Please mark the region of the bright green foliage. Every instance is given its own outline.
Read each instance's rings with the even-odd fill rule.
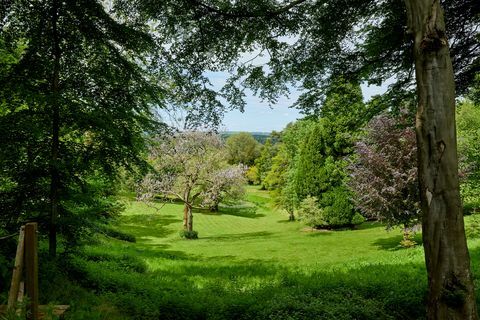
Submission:
[[[288,156],[285,145],[283,143],[278,146],[278,151],[276,155],[271,159],[271,168],[267,173],[263,181],[265,188],[269,190],[273,190],[281,188],[286,184],[286,175],[288,172],[289,161]]]
[[[254,166],[249,167],[246,172],[245,174],[249,184],[258,185],[260,184],[260,179],[258,169],[256,165],[252,165]]]
[[[260,155],[255,161],[256,168],[257,166],[259,179],[263,189],[267,188],[265,187],[264,181],[272,165],[272,160],[275,155],[277,151],[277,147],[273,144],[271,139],[269,137],[265,143],[262,147]]]
[[[0,38],[0,78],[6,75],[14,65],[18,63],[27,46],[24,40],[19,39],[16,43],[12,43],[10,47],[6,46],[4,39]]]
[[[225,143],[228,153],[228,162],[231,164],[243,164],[248,166],[252,166],[254,164],[255,160],[260,154],[260,146],[259,144],[250,133],[244,132],[240,132],[242,133],[234,134],[228,137]]]
[[[480,105],[480,74],[479,72],[476,76],[472,86],[471,87],[468,96],[476,105]]]
[[[474,211],[480,209],[480,196],[478,192],[480,185],[480,105],[474,103],[470,100],[464,100],[459,105],[457,109],[457,135],[460,172],[462,176],[461,187],[461,193],[466,209]]]
[[[314,227],[323,227],[328,225],[326,221],[324,220],[323,213],[321,208],[319,208],[318,201],[319,200],[315,197],[308,196],[302,200],[299,206],[298,211],[298,215],[299,219],[307,225]]]
[[[313,127],[316,122],[310,118],[307,118],[288,124],[281,134],[281,142],[278,147],[278,154],[272,160],[272,169],[267,173],[266,181],[267,187],[271,192],[275,205],[286,210],[289,214],[290,220],[294,220],[294,212],[299,203],[298,195],[295,191],[294,176],[295,173],[294,168],[296,162],[299,146],[303,143],[305,138]]]

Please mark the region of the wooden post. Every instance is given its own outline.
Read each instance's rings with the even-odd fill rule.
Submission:
[[[16,252],[15,263],[12,276],[11,285],[9,293],[7,309],[12,311],[16,306],[23,270],[24,254],[24,245],[25,229],[23,225],[20,230],[19,239]]]
[[[26,274],[25,281],[26,293],[29,300],[29,304],[27,310],[27,319],[32,320],[39,320],[38,305],[38,256],[37,247],[38,249],[37,240],[37,223],[27,223],[25,226],[25,268]]]

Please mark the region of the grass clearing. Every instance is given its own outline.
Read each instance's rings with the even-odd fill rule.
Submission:
[[[181,229],[183,208],[180,204],[167,204],[159,211],[142,203],[129,202],[126,211],[116,222],[115,229],[136,236],[135,243],[99,236],[95,244],[86,246],[81,254],[76,254],[65,260],[65,270],[69,270],[68,277],[73,280],[62,290],[54,281],[44,285],[47,300],[73,304],[66,319],[391,319],[420,319],[425,316],[423,302],[426,291],[426,277],[422,247],[402,249],[397,246],[402,237],[399,230],[387,231],[379,223],[365,223],[356,230],[334,231],[307,231],[301,222],[288,222],[288,215],[272,208],[267,192],[249,186],[247,201],[241,206],[220,209],[220,213],[194,212],[194,229],[199,232],[199,240],[183,240],[177,235]],[[476,283],[480,271],[477,265],[480,261],[479,240],[469,240]]]

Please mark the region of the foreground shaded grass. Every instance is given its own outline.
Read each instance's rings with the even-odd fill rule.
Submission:
[[[399,231],[386,232],[382,225],[371,223],[364,224],[357,230],[314,232],[308,230],[299,222],[287,222],[287,216],[271,208],[267,193],[250,187],[247,202],[237,208],[222,208],[219,214],[195,212],[194,225],[200,236],[199,240],[181,240],[178,235],[181,225],[182,206],[178,204],[168,204],[159,211],[140,203],[132,202],[114,228],[136,236],[136,244],[99,236],[97,243],[85,247],[83,251],[64,259],[60,267],[50,266],[51,274],[43,277],[57,280],[42,284],[46,300],[72,304],[72,309],[66,317],[72,319],[419,319],[424,318],[424,299],[426,291],[426,279],[422,248],[402,249],[398,247],[401,236]],[[480,270],[476,267],[480,260],[479,241],[474,239],[470,244],[475,276],[479,276]]]

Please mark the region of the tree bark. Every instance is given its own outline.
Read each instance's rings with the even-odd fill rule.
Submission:
[[[191,232],[192,230],[193,232],[193,217],[192,206],[190,205],[188,205],[188,212],[187,219],[188,217],[187,231]]]
[[[183,222],[183,229],[186,230],[187,230],[188,224],[188,213],[189,215],[188,210],[189,212],[188,207],[188,205],[185,201],[184,205]]]
[[[416,121],[420,196],[422,213],[422,232],[428,280],[427,319],[478,319],[474,290],[470,268],[470,260],[465,235],[461,201],[459,191],[455,120],[455,88],[453,71],[445,29],[443,13],[439,0],[405,0],[407,8],[409,32],[413,35],[418,101]]]
[[[53,67],[51,87],[52,98],[51,100],[52,124],[50,171],[51,180],[50,187],[50,203],[49,248],[49,253],[51,257],[55,257],[57,249],[57,220],[59,212],[59,193],[60,187],[59,158],[59,133],[60,129],[59,90],[60,59],[61,55],[59,42],[58,25],[59,4],[57,0],[53,0],[51,19],[52,27],[53,49]]]
[[[289,221],[295,221],[294,211],[292,210],[290,211],[289,212]]]

